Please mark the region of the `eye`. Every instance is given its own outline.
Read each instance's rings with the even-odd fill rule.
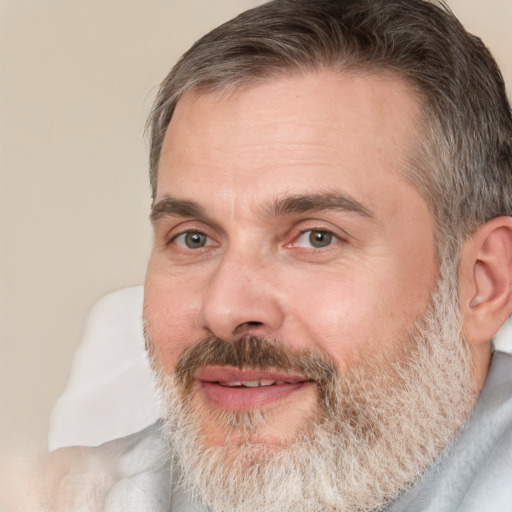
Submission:
[[[326,247],[330,245],[338,239],[334,234],[328,231],[324,230],[307,230],[302,232],[294,245],[299,246],[311,248],[322,248]]]
[[[212,244],[212,240],[209,236],[202,232],[196,231],[189,231],[180,234],[176,236],[173,240],[176,244],[183,248],[190,249],[199,249],[207,246]]]

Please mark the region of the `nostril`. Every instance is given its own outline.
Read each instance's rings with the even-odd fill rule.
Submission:
[[[239,334],[245,331],[255,327],[260,327],[264,325],[263,322],[255,321],[247,321],[237,326],[237,327],[234,332],[234,334]]]

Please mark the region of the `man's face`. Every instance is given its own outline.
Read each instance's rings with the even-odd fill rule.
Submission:
[[[148,269],[145,293],[146,337],[166,408],[166,425],[185,486],[213,511],[346,511],[379,509],[401,492],[438,455],[465,421],[473,402],[468,354],[460,333],[455,272],[450,263],[436,264],[432,219],[424,199],[402,175],[414,146],[419,107],[406,84],[391,76],[338,74],[324,72],[267,83],[226,95],[188,93],[180,100],[165,137],[158,174],[158,188],[152,214],[155,230],[155,243]]]
[[[182,353],[210,334],[231,341],[250,335],[264,336],[293,351],[318,353],[330,357],[341,374],[376,354],[389,363],[418,318],[425,312],[437,278],[432,219],[423,197],[399,173],[413,147],[418,104],[404,83],[393,77],[340,75],[327,72],[283,79],[225,96],[187,93],[179,102],[166,135],[159,168],[154,220],[155,242],[147,273],[145,293],[145,321],[157,363],[167,373],[172,373]],[[195,370],[187,393],[200,414],[201,429],[209,444],[219,445],[235,434],[218,419],[218,412],[264,411],[266,424],[255,432],[253,442],[271,445],[290,441],[318,405],[318,385],[296,369],[240,368],[233,366],[209,366]]]

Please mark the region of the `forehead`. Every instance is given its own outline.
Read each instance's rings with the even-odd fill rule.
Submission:
[[[214,188],[225,200],[244,205],[279,195],[309,193],[312,187],[326,190],[339,189],[353,196],[366,196],[367,202],[394,191],[392,181],[399,180],[403,186],[409,186],[399,175],[416,141],[416,127],[420,111],[418,102],[407,83],[393,75],[335,73],[326,71],[265,82],[227,94],[187,92],[178,103],[165,137],[160,161],[156,199],[172,194],[187,199],[195,200],[202,195],[208,200],[208,192]]]

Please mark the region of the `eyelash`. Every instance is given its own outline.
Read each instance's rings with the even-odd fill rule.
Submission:
[[[336,242],[344,242],[341,238],[335,234],[330,230],[323,228],[311,228],[301,230],[298,236],[296,236],[292,242],[285,245],[288,248],[295,248],[317,252],[323,249],[327,249]],[[170,242],[178,246],[181,250],[188,251],[198,251],[219,245],[213,238],[203,231],[200,230],[190,229],[177,234],[171,238]],[[196,243],[200,244],[193,247],[190,245]],[[308,235],[308,240],[303,239]],[[194,236],[199,238],[194,240]],[[202,241],[200,237],[204,237]]]
[[[331,230],[323,228],[310,228],[301,230],[298,236],[289,244],[286,246],[291,248],[295,247],[299,249],[317,252],[321,250],[328,250],[328,248],[336,243],[344,242],[344,241]],[[314,244],[318,242],[318,246]],[[307,234],[307,241],[305,239]],[[307,243],[307,246],[303,245]]]
[[[171,243],[175,243],[181,248],[185,250],[193,250],[202,249],[211,245],[218,245],[216,244],[208,244],[207,242],[208,240],[213,241],[213,238],[208,235],[202,231],[198,230],[187,230],[176,235],[171,239]],[[186,238],[189,236],[191,237],[195,236],[199,236],[199,237],[203,236],[207,239],[204,244],[197,247],[193,247],[187,246]],[[177,242],[182,237],[182,243]]]

